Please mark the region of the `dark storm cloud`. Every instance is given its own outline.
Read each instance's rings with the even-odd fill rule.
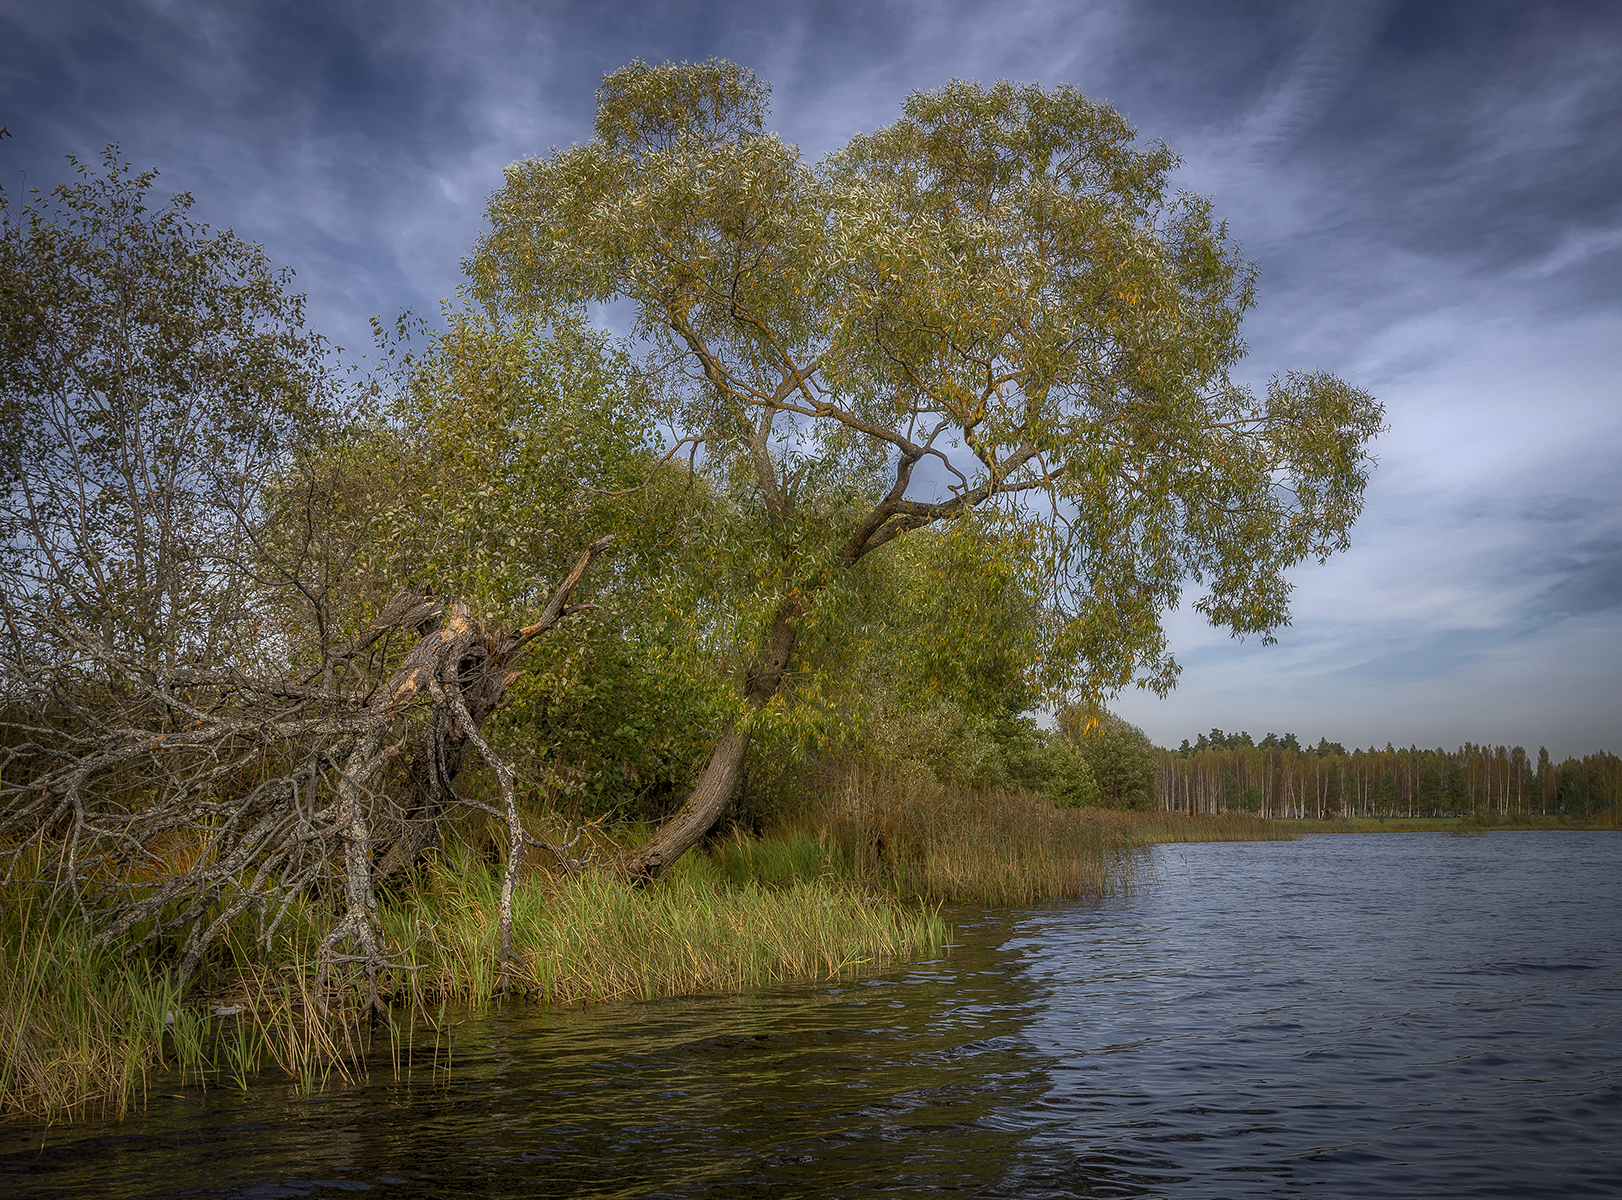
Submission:
[[[107,142],[118,141],[127,160],[162,171],[161,186],[194,192],[203,218],[266,243],[274,256],[297,267],[318,319],[349,333],[363,328],[368,314],[409,305],[431,308],[456,285],[457,262],[476,232],[483,199],[518,148],[577,125],[575,117],[589,115],[590,85],[562,119],[543,99],[547,50],[534,31],[480,30],[476,10],[461,16],[433,6],[209,4],[76,4],[10,6],[5,13],[4,119],[17,139],[0,152],[0,169],[14,188],[16,165],[26,166],[30,184],[49,184],[63,177],[62,153],[93,155]]]
[[[318,326],[352,346],[364,340],[367,315],[410,307],[429,314],[455,289],[488,195],[512,160],[588,137],[597,80],[628,61],[733,57],[773,83],[774,126],[813,157],[895,118],[906,93],[957,77],[1070,83],[1121,108],[1147,138],[1163,138],[1185,157],[1178,183],[1211,196],[1262,273],[1246,380],[1296,365],[1332,369],[1377,392],[1391,423],[1352,554],[1297,574],[1296,622],[1273,649],[1231,643],[1181,610],[1170,623],[1186,672],[1171,701],[1123,700],[1131,716],[1168,743],[1210,726],[1313,730],[1347,742],[1543,741],[1558,753],[1618,743],[1614,678],[1622,657],[1616,448],[1622,441],[1622,152],[1622,5],[1603,3],[1192,0],[989,3],[258,4],[254,3],[0,3],[0,120],[16,136],[0,144],[0,183],[48,186],[64,177],[63,152],[90,156],[115,139],[133,163],[162,169],[161,187],[195,192],[200,217],[264,243],[274,260],[294,265]]]

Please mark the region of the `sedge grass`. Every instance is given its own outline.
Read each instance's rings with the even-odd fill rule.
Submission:
[[[30,888],[0,915],[0,1113],[60,1119],[95,1116],[121,1119],[132,1104],[143,1100],[153,1072],[169,1058],[182,1070],[194,1067],[201,1050],[194,1023],[177,1024],[178,997],[166,974],[141,957],[127,958],[114,949],[92,947],[87,931],[77,922],[41,915],[35,889]]]
[[[156,1077],[167,1071],[168,1085],[244,1088],[271,1067],[307,1095],[334,1077],[364,1073],[379,1023],[361,1012],[357,994],[314,995],[314,953],[326,916],[313,902],[293,911],[270,951],[255,950],[250,920],[239,921],[184,1003],[163,964],[163,949],[128,956],[118,948],[93,948],[83,923],[40,916],[45,879],[13,883],[0,905],[0,1116],[36,1120],[118,1119],[143,1103]],[[763,882],[702,852],[690,855],[654,887],[638,888],[605,873],[554,877],[530,870],[515,900],[513,988],[551,1005],[729,990],[795,979],[829,979],[880,961],[932,953],[950,938],[935,910],[868,895],[830,874],[796,872],[809,864],[802,847],[763,852],[762,861],[781,860]],[[380,1020],[394,1061],[409,1063],[421,1038],[437,1071],[452,1014],[491,1003],[497,982],[500,873],[465,850],[451,852],[416,875],[411,888],[378,904],[384,941],[399,950],[398,969],[385,980],[396,1006]]]
[[[664,996],[748,987],[792,979],[831,978],[864,963],[932,952],[948,939],[945,925],[934,911],[913,904],[875,903],[836,880],[824,877],[790,879],[775,887],[750,878],[737,886],[709,854],[687,856],[655,887],[635,888],[602,873],[549,877],[536,872],[515,897],[513,987],[548,1004]],[[380,914],[385,933],[395,945],[412,945],[406,956],[408,987],[425,999],[473,1000],[493,993],[499,968],[496,951],[499,877],[470,869],[453,857],[427,872],[412,903]]]
[[[1141,878],[1144,846],[1166,842],[1290,840],[1300,835],[1271,821],[1243,816],[1189,818],[1183,814],[1058,807],[1039,794],[943,787],[919,776],[857,766],[848,769],[771,842],[788,843],[813,837],[822,846],[823,864],[892,893],[936,902],[1018,905],[1046,899],[1108,896],[1132,890]]]

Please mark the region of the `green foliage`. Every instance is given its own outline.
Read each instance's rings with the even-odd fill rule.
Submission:
[[[1434,758],[1428,758],[1421,767],[1415,795],[1416,806],[1420,812],[1440,811],[1442,804],[1442,778],[1439,762]]]
[[[817,681],[826,708],[819,744],[886,762],[906,763],[944,781],[985,786],[1007,784],[1012,769],[1005,760],[1028,752],[1013,744],[1029,741],[1031,733],[1021,715],[1035,704],[1031,679],[1040,654],[1042,612],[1017,564],[1009,561],[1002,541],[970,516],[937,530],[922,531],[884,555],[874,555],[835,577],[805,619],[797,648],[797,669],[784,684],[786,696],[803,707],[806,681]]]
[[[1442,802],[1449,809],[1455,811],[1469,807],[1469,793],[1462,764],[1455,756],[1444,756]]]
[[[1102,800],[1101,790],[1088,757],[1076,743],[1067,738],[1060,737],[1050,740],[1043,763],[1045,778],[1036,789],[1049,795],[1055,804],[1061,807],[1081,807],[1099,805]]]
[[[1387,815],[1397,812],[1400,806],[1400,798],[1398,785],[1394,770],[1389,769],[1382,773],[1374,799],[1376,812],[1382,815]]]
[[[655,383],[669,426],[703,455],[695,460],[736,507],[721,569],[743,584],[724,613],[736,645],[759,647],[773,622],[807,619],[836,572],[913,531],[981,509],[998,538],[1016,547],[1045,612],[1036,680],[1048,694],[1113,692],[1134,679],[1163,691],[1176,677],[1159,618],[1190,576],[1208,588],[1196,607],[1236,633],[1268,633],[1287,618],[1285,568],[1343,547],[1358,509],[1382,410],[1365,394],[1325,374],[1286,373],[1259,398],[1230,382],[1253,279],[1204,199],[1174,193],[1168,179],[1177,159],[1160,143],[1140,146],[1121,115],[1070,90],[959,83],[908,98],[901,119],[812,165],[764,128],[767,88],[741,67],[712,63],[654,67],[638,62],[604,80],[593,141],[515,165],[490,205],[491,230],[471,261],[477,296],[493,306],[553,316],[592,301],[628,300],[636,315],[643,375]],[[948,481],[933,499],[911,479],[924,459]],[[829,684],[800,677],[799,695],[817,697]]]
[[[313,491],[320,528],[309,544],[328,559],[318,571],[344,624],[358,626],[407,581],[466,603],[477,616],[520,624],[534,616],[588,542],[611,533],[615,544],[575,592],[594,608],[551,636],[490,721],[489,734],[531,794],[583,817],[657,818],[678,798],[721,715],[729,680],[716,677],[714,640],[699,613],[720,590],[694,551],[705,531],[721,524],[712,491],[660,459],[646,391],[621,348],[577,318],[542,323],[475,310],[448,312],[447,328],[414,350],[407,326],[380,342],[393,358],[369,415],[317,450],[280,494],[285,539],[301,535]]]
[[[1110,808],[1146,811],[1156,807],[1155,783],[1158,772],[1158,754],[1142,730],[1112,713],[1090,713],[1072,708],[1061,712],[1058,723],[1061,734],[1076,747],[1084,758],[1096,783],[1099,804]]]
[[[671,665],[669,632],[655,625],[605,619],[584,624],[512,685],[509,701],[489,721],[489,735],[534,794],[561,811],[583,818],[659,820],[679,803],[705,753],[725,706],[725,682]]]
[[[1039,699],[1033,687],[1043,641],[1045,615],[1026,566],[993,523],[969,515],[937,529],[922,530],[888,553],[864,559],[849,575],[855,595],[851,604],[832,608],[829,633],[807,647],[808,654],[820,650],[829,665],[861,656],[864,691],[916,709],[942,699],[970,715],[999,720],[1033,709]]]
[[[586,543],[611,532],[620,540],[615,556],[624,565],[653,552],[664,527],[649,528],[641,518],[657,506],[635,509],[627,495],[648,481],[657,440],[629,363],[610,339],[575,320],[544,327],[531,319],[503,321],[477,311],[449,312],[447,329],[414,354],[408,340],[379,339],[395,359],[380,411],[354,427],[345,442],[328,450],[330,462],[314,464],[336,496],[332,528],[350,547],[346,573],[390,594],[406,578],[467,603],[476,615],[521,619],[537,611]],[[612,576],[595,571],[585,588],[603,590]]]

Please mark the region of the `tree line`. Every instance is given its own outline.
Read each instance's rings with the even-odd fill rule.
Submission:
[[[1322,738],[1316,746],[1302,745],[1294,734],[1268,734],[1258,742],[1248,732],[1232,733],[1216,728],[1173,750],[1158,749],[1157,804],[1161,809],[1194,813],[1242,812],[1274,817],[1313,818],[1483,816],[1501,818],[1552,815],[1584,818],[1616,810],[1622,795],[1622,759],[1603,751],[1555,763],[1543,746],[1533,758],[1523,747],[1466,743],[1455,750],[1387,747],[1350,750]]]

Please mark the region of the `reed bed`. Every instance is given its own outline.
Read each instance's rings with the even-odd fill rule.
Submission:
[[[857,766],[820,785],[821,794],[776,841],[803,840],[814,833],[830,866],[891,893],[930,901],[1008,906],[1058,898],[1098,897],[1126,892],[1139,885],[1145,864],[1141,849],[1160,842],[1290,840],[1299,834],[1254,817],[1191,818],[1178,813],[1117,811],[1092,808],[1058,808],[1043,795],[944,787],[917,776]]]
[[[1123,833],[1140,845],[1171,843],[1298,840],[1306,832],[1313,832],[1316,822],[1297,823],[1242,814],[1188,814],[1176,812],[1157,811],[1109,813],[1106,817],[1118,821]]]
[[[386,1036],[398,1067],[402,1054],[445,1042],[446,1024],[495,1000],[500,873],[469,852],[452,852],[417,876],[410,888],[378,909],[388,943],[401,950],[398,970],[385,980],[393,1004],[382,1018],[361,1012],[358,992],[315,996],[313,952],[324,924],[318,905],[295,912],[269,952],[254,947],[251,921],[243,920],[183,1002],[159,953],[129,956],[116,948],[94,949],[81,922],[39,917],[45,880],[12,886],[0,905],[0,1116],[36,1120],[118,1119],[143,1104],[152,1086],[243,1087],[272,1067],[306,1095],[332,1077],[363,1074],[377,1037]],[[950,933],[934,909],[866,894],[810,863],[802,847],[759,851],[760,877],[706,853],[693,853],[655,886],[641,890],[604,873],[554,877],[529,871],[515,909],[513,988],[529,999],[558,1004],[729,990],[794,979],[827,979],[885,960],[936,953]]]
[[[176,1024],[172,1014],[181,1007],[166,974],[142,958],[127,958],[113,949],[94,949],[81,925],[56,918],[43,918],[31,889],[6,907],[0,921],[0,1113],[69,1119],[93,1116],[120,1118],[144,1096],[154,1070],[164,1063],[166,1045],[177,1065],[201,1052],[195,1023]]]
[[[939,914],[927,907],[871,899],[824,873],[740,879],[709,855],[694,853],[654,887],[638,889],[602,873],[552,877],[536,871],[515,900],[513,988],[547,1004],[665,996],[741,988],[788,980],[833,978],[865,963],[935,952],[949,937]],[[383,926],[395,945],[408,945],[406,984],[423,1003],[445,998],[468,1002],[492,994],[498,969],[496,918],[500,879],[492,872],[467,871],[454,857],[427,873],[413,902],[382,913]]]

